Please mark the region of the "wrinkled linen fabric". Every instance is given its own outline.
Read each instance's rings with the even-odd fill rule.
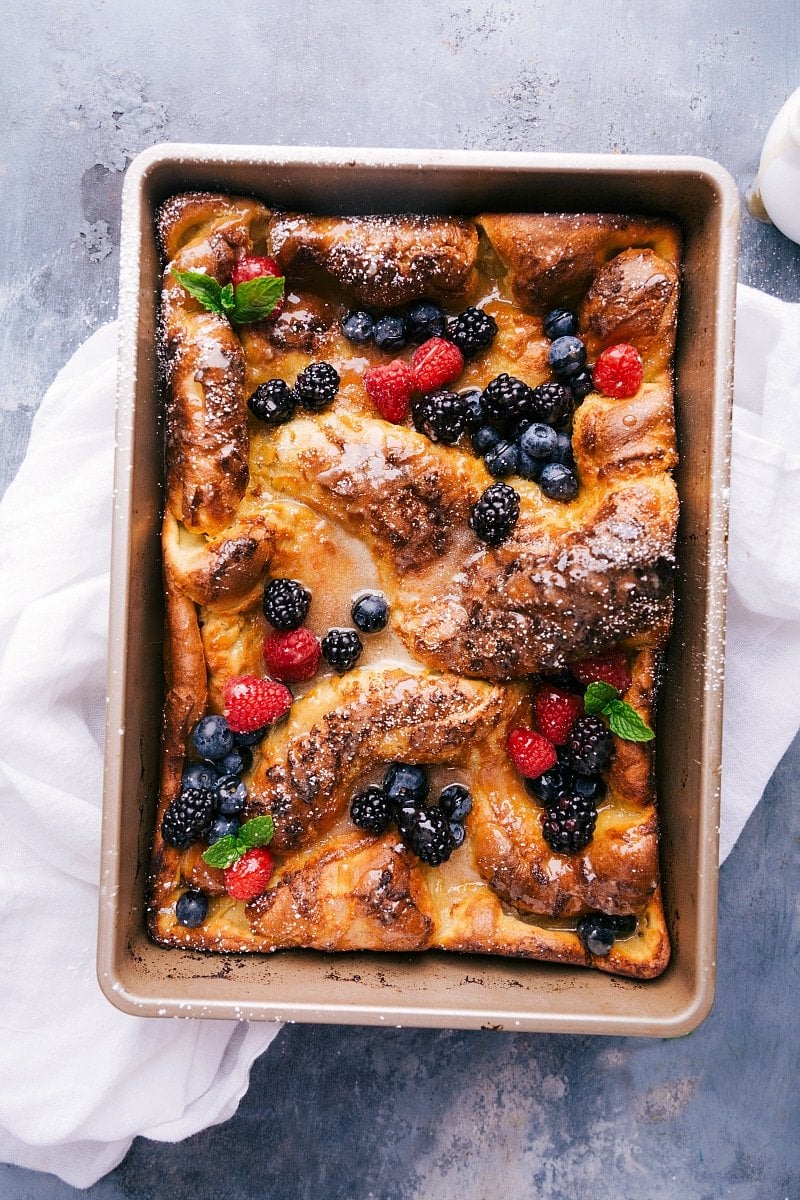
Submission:
[[[7,967],[0,997],[0,1160],[55,1173],[72,1185],[86,1188],[121,1161],[135,1136],[175,1142],[232,1115],[247,1088],[251,1065],[278,1033],[280,1025],[132,1017],[116,1010],[102,995],[94,978],[113,453],[116,329],[112,324],[96,332],[57,376],[35,418],[27,457],[0,505],[0,556],[4,578],[0,596],[0,824],[4,847],[0,872],[0,959]],[[731,499],[730,569],[720,857],[727,856],[800,722],[800,469],[800,327],[800,309],[744,287],[739,292]]]

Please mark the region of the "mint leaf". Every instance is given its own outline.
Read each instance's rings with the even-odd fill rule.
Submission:
[[[266,846],[272,840],[274,832],[273,818],[269,814],[248,820],[241,828],[238,835],[238,840],[245,845],[247,850],[258,846]]]
[[[613,733],[625,740],[636,742],[644,742],[652,740],[655,735],[653,731],[642,719],[630,705],[619,699],[612,699],[604,706],[603,711],[608,718],[610,727]]]
[[[620,695],[618,690],[610,684],[600,681],[588,685],[584,697],[584,707],[587,714],[594,714],[606,711],[606,706]]]
[[[221,289],[220,296],[221,307],[225,314],[230,316],[235,308],[234,291],[232,284],[228,283],[225,287]]]
[[[234,305],[230,313],[233,320],[239,323],[248,323],[263,319],[271,313],[283,296],[285,281],[284,277],[262,276],[239,284],[235,290]]]
[[[202,859],[210,866],[222,869],[229,867],[243,855],[248,847],[242,844],[241,838],[231,833],[220,839],[209,847],[202,855]]]
[[[218,314],[223,312],[221,297],[223,290],[216,279],[206,274],[192,271],[180,271],[173,267],[171,273],[191,296],[197,300],[207,309]]]

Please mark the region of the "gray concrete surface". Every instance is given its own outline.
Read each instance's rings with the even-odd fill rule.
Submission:
[[[746,189],[772,114],[800,80],[800,10],[794,0],[679,0],[659,7],[642,0],[494,0],[311,0],[166,4],[148,0],[39,0],[24,6],[2,0],[0,164],[0,397],[1,493],[24,455],[33,412],[50,377],[89,332],[115,314],[120,192],[125,165],[139,149],[161,140],[701,153],[720,160]],[[252,1085],[235,1118],[176,1147],[138,1140],[121,1167],[86,1193],[93,1200],[251,1200],[487,1200],[498,1195],[510,1200],[640,1200],[796,1200],[800,1194],[797,1087],[798,739],[787,754],[722,873],[718,998],[712,1014],[700,1030],[678,1042],[288,1026],[254,1070]],[[800,249],[744,216],[741,273],[744,282],[800,301]],[[0,1166],[2,1200],[62,1200],[82,1194],[49,1176]]]

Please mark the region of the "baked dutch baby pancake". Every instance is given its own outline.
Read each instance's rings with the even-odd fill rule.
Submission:
[[[670,951],[660,892],[654,763],[656,702],[671,623],[678,498],[671,473],[677,462],[672,365],[678,310],[681,246],[675,224],[657,218],[607,214],[323,215],[278,211],[252,198],[199,192],[174,196],[161,206],[157,222],[164,267],[159,337],[165,377],[166,496],[162,538],[166,609],[166,684],[162,768],[149,893],[149,932],[160,945],[229,952],[281,950],[457,951],[551,960],[647,979],[664,971]]]

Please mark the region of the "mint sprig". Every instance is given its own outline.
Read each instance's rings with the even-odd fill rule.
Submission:
[[[607,717],[611,731],[624,740],[635,742],[646,742],[654,739],[654,732],[631,706],[621,699],[618,689],[605,682],[597,681],[588,685],[584,697],[584,709],[589,714],[601,713]]]
[[[241,283],[235,288],[229,283],[223,287],[214,277],[201,272],[179,270],[173,266],[171,273],[188,293],[208,310],[222,315],[239,324],[255,322],[269,316],[284,295],[285,277],[264,276]]]
[[[231,866],[249,850],[259,846],[267,846],[274,836],[273,818],[268,814],[250,820],[243,825],[236,834],[230,834],[218,840],[203,853],[202,858],[207,865],[220,869],[226,869]]]

